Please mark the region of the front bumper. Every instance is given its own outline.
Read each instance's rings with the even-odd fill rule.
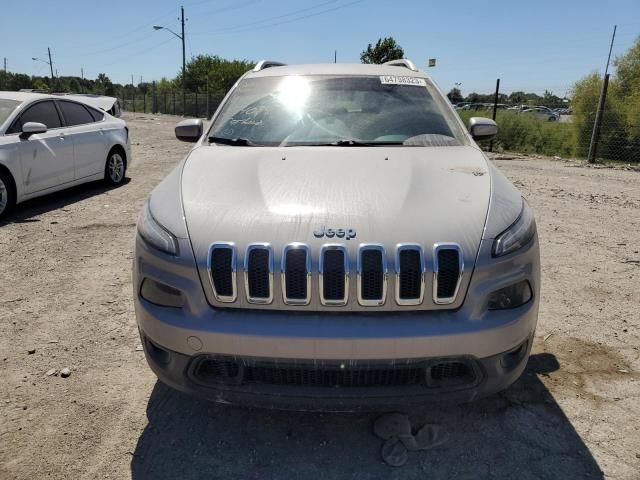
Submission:
[[[188,239],[179,239],[181,257],[173,258],[151,249],[137,237],[134,270],[134,293],[137,321],[150,366],[162,381],[178,389],[223,402],[308,410],[352,410],[364,407],[375,408],[397,404],[422,403],[433,400],[454,401],[469,401],[505,388],[518,378],[525,366],[537,321],[539,289],[539,256],[537,239],[516,254],[477,263],[462,307],[454,310],[367,313],[337,311],[333,313],[246,310],[213,308],[207,303],[193,260]],[[473,383],[435,389],[405,388],[394,387],[332,390],[295,386],[259,386],[239,383],[207,385],[197,382],[190,373],[194,362],[206,357],[232,357],[242,363],[262,361],[320,366],[338,363],[353,366],[429,362],[440,359],[464,359],[475,372]],[[528,280],[533,290],[533,299],[524,305],[510,310],[488,311],[486,302],[489,292],[524,279]],[[165,308],[150,303],[139,296],[142,278],[151,278],[182,291],[186,301],[183,308]],[[491,242],[481,245],[479,258],[489,259]],[[503,365],[505,356],[518,351],[518,361]]]
[[[254,407],[306,411],[342,412],[365,411],[379,411],[438,403],[454,404],[470,402],[503,390],[512,384],[524,372],[531,347],[533,334],[520,345],[510,351],[480,359],[466,357],[450,359],[424,359],[420,362],[427,365],[446,360],[465,361],[474,373],[463,382],[451,382],[433,386],[430,381],[423,384],[392,387],[386,386],[372,386],[351,388],[342,386],[305,386],[235,382],[217,383],[213,381],[207,384],[195,375],[198,366],[210,359],[208,355],[190,356],[162,349],[141,333],[146,357],[151,368],[162,382],[178,390],[204,399],[221,403]],[[236,358],[239,364],[255,365],[255,359]],[[305,364],[320,371],[327,366]],[[293,381],[294,377],[289,373],[288,379]]]

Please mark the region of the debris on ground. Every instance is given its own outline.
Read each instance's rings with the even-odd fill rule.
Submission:
[[[443,444],[449,439],[449,433],[440,425],[426,423],[414,433],[408,415],[396,412],[383,415],[374,422],[374,433],[385,441],[381,451],[382,459],[391,466],[401,466],[405,464],[408,458],[408,451],[414,451],[431,449]]]
[[[53,368],[54,369],[51,369],[46,372],[46,376],[52,376],[57,374],[57,369]]]
[[[62,378],[66,378],[70,376],[71,375],[71,371],[70,369],[65,367],[60,371],[60,375]]]

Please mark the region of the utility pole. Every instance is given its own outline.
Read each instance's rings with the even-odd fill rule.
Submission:
[[[7,73],[7,59],[8,58],[4,57],[4,73]]]
[[[132,87],[136,86],[134,84],[134,76],[132,73],[131,78],[132,82],[131,83]]]
[[[181,24],[182,32],[181,30],[182,52],[182,83],[183,105],[183,115],[184,117],[184,112],[186,105],[186,96],[185,89],[186,79],[186,75],[185,70],[186,72],[185,45],[185,29],[184,12],[184,8],[185,7],[181,6]]]
[[[52,62],[50,49],[48,46],[48,54],[50,70],[51,70],[52,83],[53,85],[54,79],[54,74]]]
[[[337,63],[337,50],[334,50],[334,63]]]
[[[617,25],[614,25],[607,62],[606,64],[600,96],[592,133],[588,155],[588,163],[595,163],[597,151],[597,147],[605,104],[609,77],[608,70],[609,65],[617,28]]]

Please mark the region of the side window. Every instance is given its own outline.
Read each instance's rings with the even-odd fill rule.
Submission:
[[[104,116],[104,113],[100,111],[90,107],[86,107],[89,112],[93,118],[96,122],[103,120]]]
[[[83,105],[77,103],[66,101],[59,101],[58,103],[61,108],[67,126],[72,126],[86,124],[94,122],[94,118]]]
[[[22,126],[21,121],[19,116],[8,129],[7,128],[6,134],[10,134],[19,133],[22,131]]]
[[[30,107],[21,115],[20,120],[23,125],[28,122],[32,122],[43,123],[49,129],[62,127],[58,112],[53,102],[54,101],[43,101],[35,104]]]

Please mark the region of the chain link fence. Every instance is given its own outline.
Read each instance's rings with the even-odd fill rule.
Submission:
[[[182,91],[176,90],[161,92],[139,92],[131,91],[128,94],[124,92],[119,98],[123,110],[131,112],[152,113],[175,115],[196,118],[210,118],[218,107],[225,95],[202,92],[185,92],[184,97]]]
[[[495,109],[495,119],[499,127],[499,135],[491,142],[485,142],[480,145],[485,149],[497,152],[524,153],[587,160],[592,152],[591,160],[596,162],[640,163],[640,112],[631,112],[627,105],[607,95],[598,128],[593,129],[596,124],[600,90],[600,85],[595,85],[589,95],[575,93],[572,86],[557,89],[562,93],[559,97],[551,94],[551,90],[545,90],[545,96],[554,99],[546,105],[541,96],[535,100],[516,104],[508,102],[510,95],[501,95]],[[494,118],[494,102],[456,105],[456,110],[466,124],[471,117],[480,116]]]

